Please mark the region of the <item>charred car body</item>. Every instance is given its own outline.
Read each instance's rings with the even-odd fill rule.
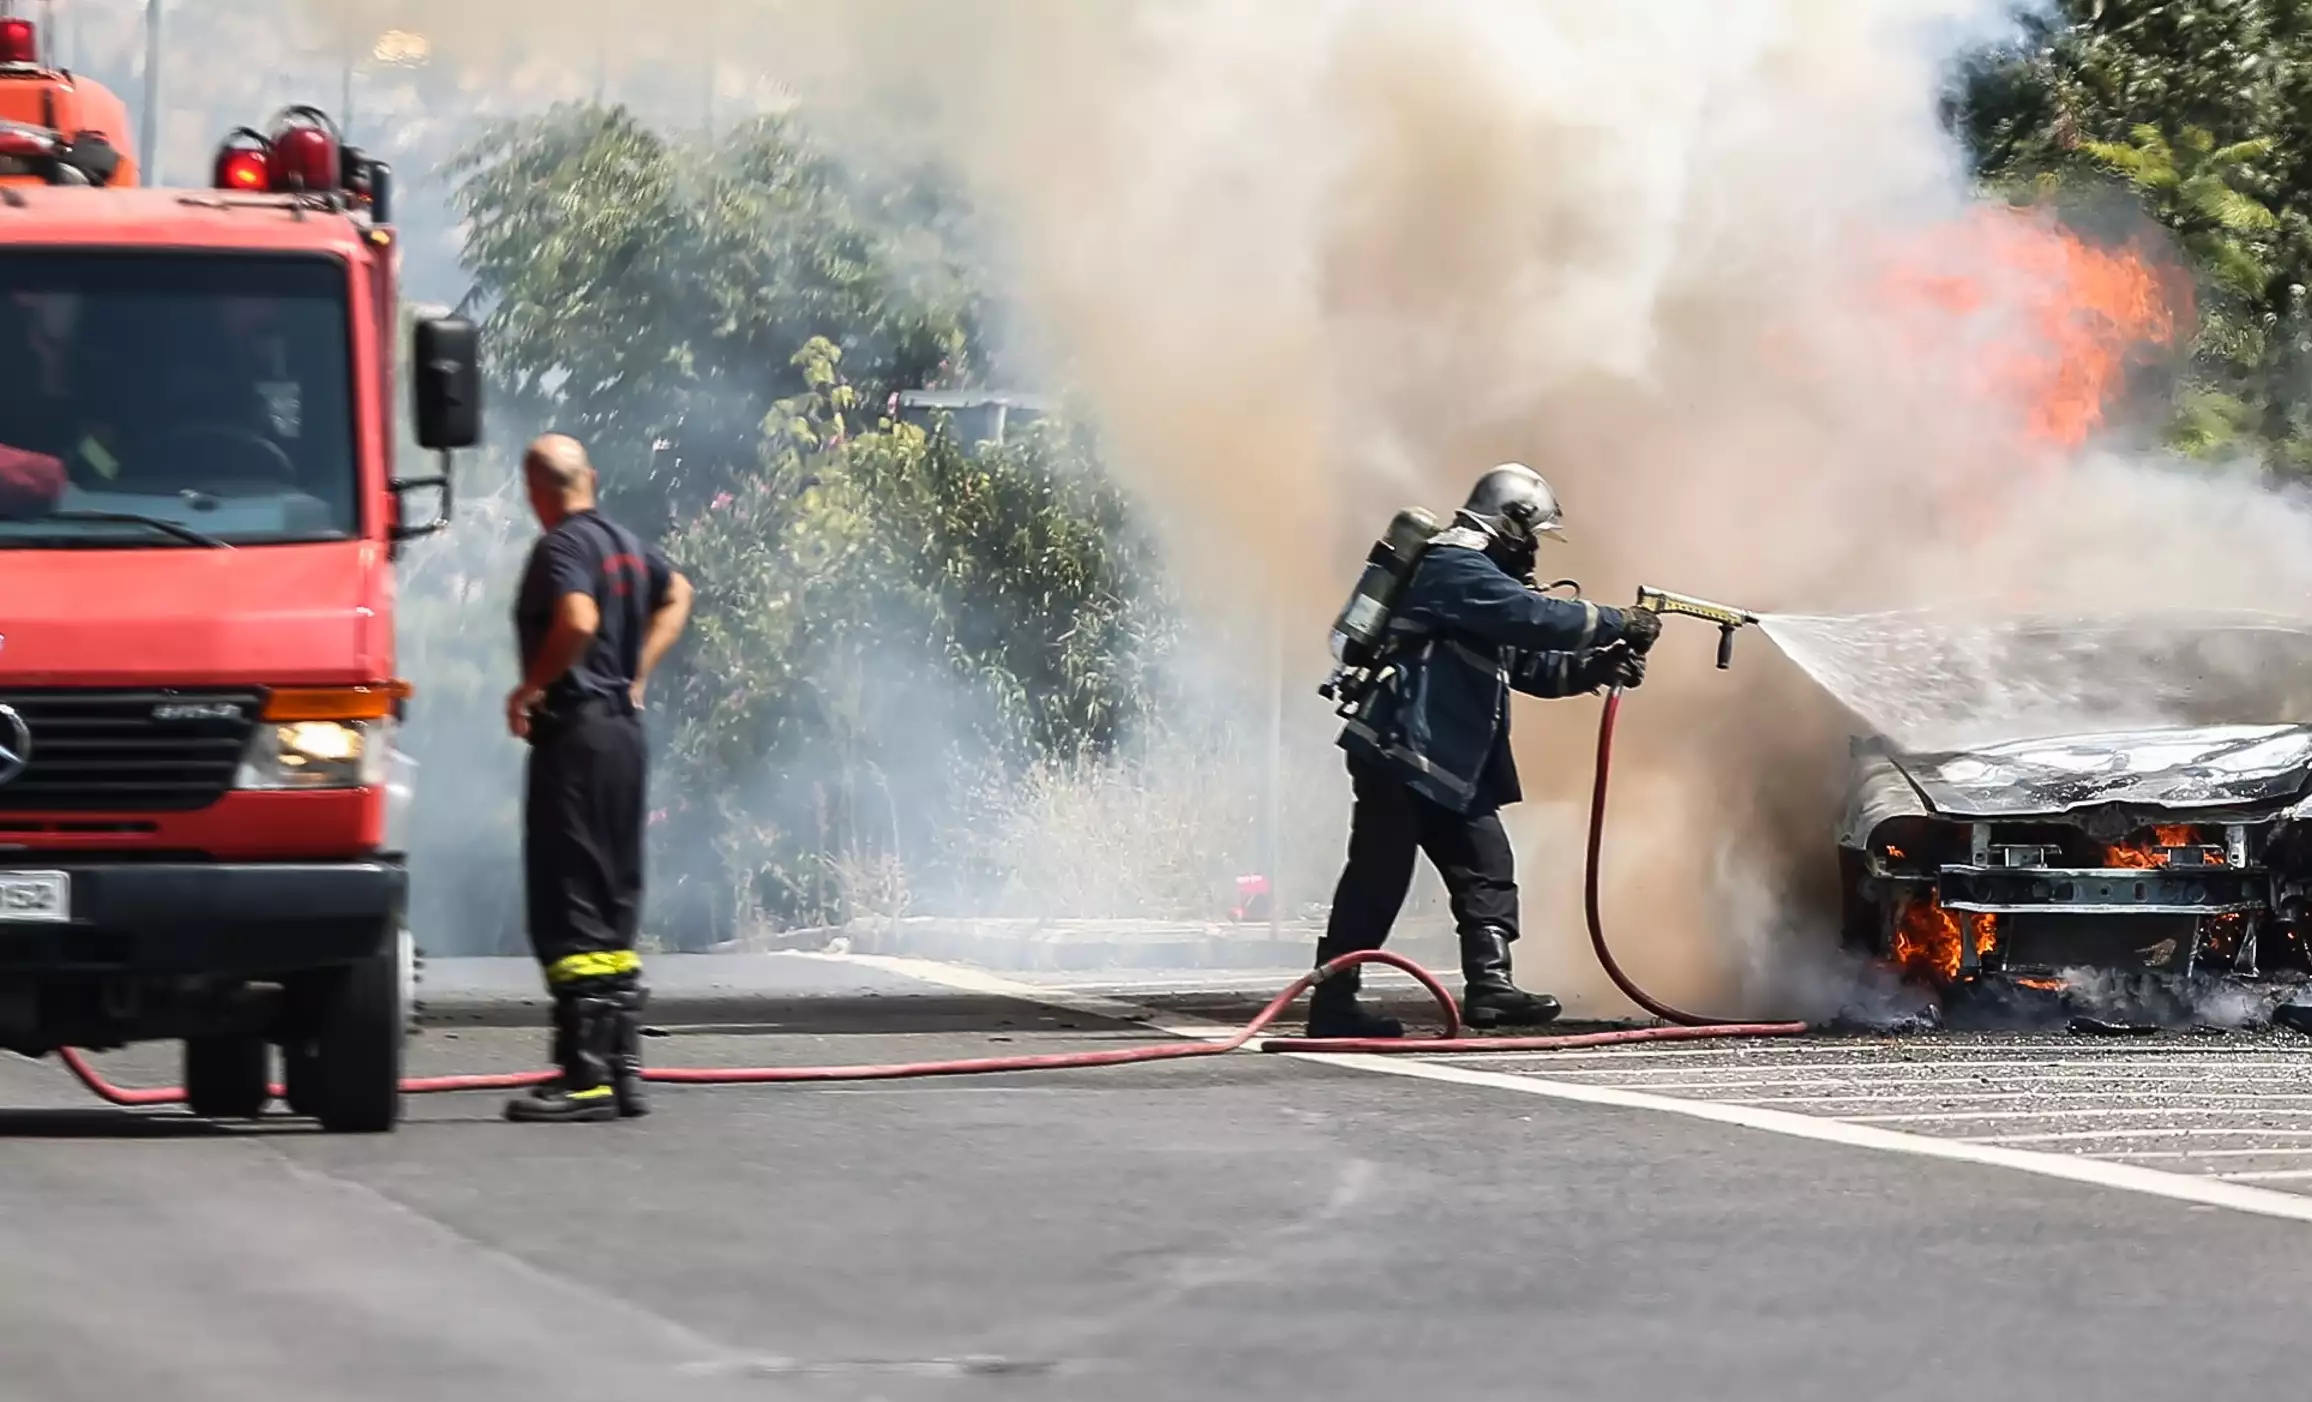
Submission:
[[[2312,884],[2312,726],[2271,725],[2127,731],[2014,742],[1967,751],[1907,755],[1865,746],[1858,759],[1853,805],[1841,836],[1849,941],[1943,982],[1992,973],[2049,977],[2079,966],[2133,967],[2185,975],[2208,970],[2249,975],[2306,969],[2302,936]]]
[[[2145,647],[2111,646],[2150,640],[2123,628],[2068,633],[2074,661],[2104,657],[2107,705],[2081,704],[2087,718],[2160,712],[2196,723],[2105,725],[2072,733],[1960,745],[1904,748],[1880,736],[1856,739],[1839,842],[1846,942],[1942,987],[1997,978],[2043,987],[2086,969],[2178,976],[2301,979],[2312,971],[2312,725],[2272,717],[2295,710],[2312,649],[2303,630],[2218,625]],[[2002,637],[2002,646],[2030,649],[2033,629]]]

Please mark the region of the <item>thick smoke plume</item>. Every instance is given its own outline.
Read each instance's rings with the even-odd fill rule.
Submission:
[[[1643,582],[1783,613],[2259,607],[2302,590],[2306,517],[2246,481],[2192,476],[2139,455],[2077,455],[2129,343],[2189,339],[2140,303],[2159,253],[2090,251],[2042,221],[1980,210],[1936,110],[1953,52],[1997,32],[2000,0],[1545,0],[1065,2],[856,0],[843,6],[758,6],[683,30],[683,6],[653,11],[654,45],[691,41],[765,68],[868,148],[931,147],[963,171],[994,225],[1051,378],[1084,392],[1206,609],[1283,611],[1297,678],[1315,679],[1325,625],[1364,545],[1401,503],[1449,507],[1485,465],[1516,458],[1543,470],[1567,505],[1573,544],[1542,565],[1617,603]],[[1818,936],[1846,715],[1758,638],[1720,675],[1705,627],[1673,621],[1623,734],[1607,904],[1636,974],[1674,998],[1765,1006],[1781,998],[1772,951]],[[1574,832],[1595,705],[1570,701],[1520,711],[1518,745],[1536,807],[1518,820],[1529,906],[1522,967],[1538,983],[1601,994],[1579,945]],[[596,65],[584,4],[410,4],[442,48],[493,43]],[[1331,723],[1313,696],[1290,719],[1311,731]]]

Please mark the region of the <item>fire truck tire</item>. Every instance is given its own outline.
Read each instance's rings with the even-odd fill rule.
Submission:
[[[400,1081],[407,1022],[404,937],[387,940],[383,950],[343,970],[329,982],[313,1043],[308,1076],[299,1096],[325,1131],[340,1133],[380,1133],[394,1130],[401,1113]]]
[[[184,1044],[183,1069],[187,1105],[193,1114],[209,1119],[253,1119],[261,1116],[270,1098],[268,1043],[260,1036],[235,1034],[188,1039]]]

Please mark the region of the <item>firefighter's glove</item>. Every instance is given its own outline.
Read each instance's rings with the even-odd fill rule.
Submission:
[[[1620,640],[1627,643],[1634,652],[1642,657],[1659,637],[1662,627],[1660,616],[1651,609],[1630,608],[1620,610]]]
[[[1646,658],[1625,643],[1616,643],[1583,655],[1576,664],[1579,682],[1586,691],[1610,688],[1632,689],[1642,684],[1646,668]]]

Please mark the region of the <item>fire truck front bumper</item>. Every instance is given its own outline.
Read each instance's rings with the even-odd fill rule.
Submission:
[[[398,855],[334,862],[158,862],[82,859],[51,863],[18,854],[0,866],[0,976],[59,973],[257,978],[351,963],[376,954],[395,938],[406,902],[407,868]]]

